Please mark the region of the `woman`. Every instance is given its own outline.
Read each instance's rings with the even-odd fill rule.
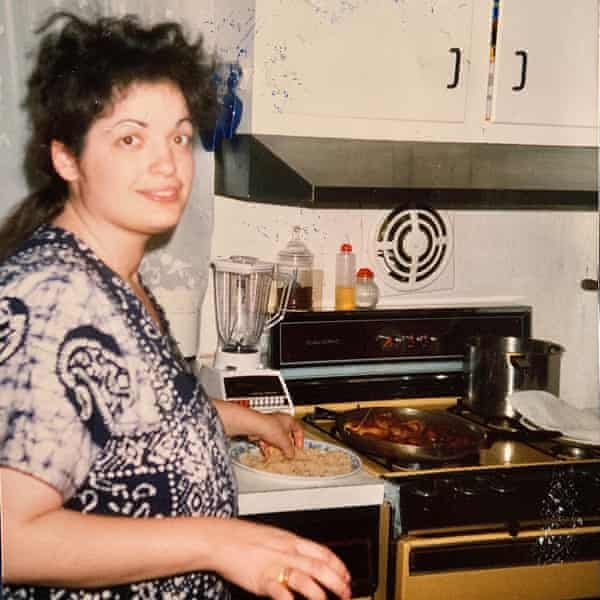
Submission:
[[[5,596],[23,598],[227,598],[226,579],[256,594],[291,600],[293,590],[313,599],[325,598],[325,587],[344,598],[349,596],[349,574],[339,559],[324,547],[281,530],[236,519],[236,492],[223,436],[247,433],[282,449],[289,457],[303,441],[301,430],[287,414],[266,415],[230,404],[209,402],[175,346],[163,314],[137,272],[147,241],[154,235],[176,226],[188,199],[194,169],[192,145],[202,127],[207,126],[212,104],[210,74],[200,42],[188,43],[175,23],[143,28],[134,18],[86,20],[58,12],[40,29],[44,32],[60,23],[63,28],[44,36],[26,100],[32,123],[32,138],[28,148],[29,177],[40,189],[15,210],[0,233],[4,261],[0,267],[0,471],[4,520]]]

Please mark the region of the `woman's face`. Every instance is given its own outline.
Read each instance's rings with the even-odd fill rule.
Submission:
[[[151,83],[135,83],[118,95],[111,109],[94,121],[87,134],[82,154],[77,162],[75,180],[70,182],[72,191],[70,199],[79,214],[94,225],[148,237],[175,227],[186,205],[192,182],[194,169],[192,141],[194,132],[186,102],[178,87],[169,82]]]

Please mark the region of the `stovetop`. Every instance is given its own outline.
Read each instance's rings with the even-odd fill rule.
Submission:
[[[459,398],[456,405],[447,409],[452,413],[460,416],[492,432],[498,439],[513,440],[521,441],[530,447],[540,451],[559,461],[589,461],[600,460],[600,446],[576,442],[567,438],[562,438],[559,431],[554,432],[535,428],[524,424],[517,418],[495,417],[487,418],[472,412],[464,406]]]
[[[529,467],[550,467],[563,464],[600,464],[600,447],[582,446],[561,440],[557,432],[531,431],[521,426],[516,431],[513,423],[500,427],[491,426],[484,419],[460,409],[460,403],[455,400],[430,406],[427,410],[448,411],[476,424],[487,432],[490,442],[473,454],[458,460],[451,461],[401,462],[359,452],[365,469],[381,476],[392,478],[431,473],[471,472],[501,470]],[[345,445],[336,430],[335,420],[329,419],[314,419],[314,409],[306,413],[303,418],[304,424],[308,431],[330,441]],[[347,406],[344,410],[348,410],[357,406]],[[336,410],[341,410],[338,404]]]
[[[384,480],[385,500],[392,506],[394,538],[408,533],[429,535],[447,532],[471,534],[475,532],[506,531],[513,535],[524,529],[544,530],[548,528],[598,526],[600,522],[600,448],[588,448],[590,454],[583,457],[559,453],[560,438],[526,441],[504,433],[495,437],[488,447],[481,448],[476,454],[458,462],[415,464],[394,464],[378,457],[359,452],[365,471]],[[303,425],[308,435],[347,447],[336,434],[334,420],[319,419],[311,421],[311,410],[304,409]],[[456,411],[456,399],[432,399],[416,399],[410,406],[424,410]],[[355,405],[329,404],[324,407],[336,411],[360,408]],[[387,406],[399,406],[398,402],[390,400]],[[382,406],[380,401],[372,406]]]

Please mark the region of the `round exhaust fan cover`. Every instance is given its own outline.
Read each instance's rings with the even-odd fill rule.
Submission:
[[[413,207],[409,208],[398,208],[386,215],[377,228],[375,236],[375,263],[379,276],[383,275],[387,285],[399,291],[413,291],[431,286],[446,269],[452,257],[452,228],[447,218],[433,209],[425,207]]]

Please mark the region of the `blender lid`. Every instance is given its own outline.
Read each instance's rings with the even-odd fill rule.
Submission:
[[[249,274],[259,272],[269,272],[273,270],[274,265],[272,263],[261,261],[254,257],[248,256],[232,256],[227,258],[218,258],[213,261],[212,265],[215,270],[221,272],[229,272],[239,274]]]

